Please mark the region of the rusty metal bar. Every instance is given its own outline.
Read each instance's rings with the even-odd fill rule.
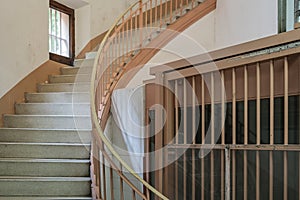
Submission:
[[[210,177],[211,181],[210,179],[211,184],[210,193],[210,199],[213,200],[214,200],[214,195],[215,193],[214,188],[215,184],[214,177],[214,167],[215,169],[214,164],[214,151],[212,150],[210,154],[210,159],[211,163],[209,164],[211,164],[210,169],[211,167],[210,173]]]
[[[205,140],[205,88],[204,75],[202,75],[201,82],[201,90],[202,96],[201,94],[202,98],[201,96],[202,100],[201,106],[202,108],[201,113],[202,123],[201,121],[202,125],[201,127],[202,129],[202,144],[204,144]]]
[[[269,200],[273,200],[273,177],[274,173],[273,166],[273,153],[271,150],[269,153]]]
[[[232,200],[236,200],[236,153],[235,155],[236,151],[232,151]]]
[[[106,172],[105,167],[106,167],[105,164],[105,159],[103,153],[102,156],[102,174],[103,182],[102,180],[103,184],[103,198],[106,199],[107,197],[106,182],[106,174],[105,170]]]
[[[259,200],[260,198],[260,156],[259,151],[256,151],[256,200]]]
[[[272,59],[270,62],[270,144],[274,144],[274,62]]]
[[[236,72],[234,67],[232,70],[232,144],[236,144]],[[233,162],[235,157],[236,156],[233,156]]]
[[[212,71],[211,76],[211,144],[215,144],[215,96],[214,92],[215,94],[214,81],[214,75]]]
[[[183,111],[184,127],[183,134],[184,132],[184,139],[183,143],[186,144],[187,144],[187,87],[186,83],[187,81],[186,79],[182,79],[183,83],[183,103],[184,103],[183,107]],[[187,173],[187,157],[185,152],[183,155],[183,194],[184,200],[186,200],[187,192],[186,194],[187,188],[187,179],[186,181]]]
[[[225,87],[224,89],[225,85],[224,82],[225,80],[224,72],[222,69],[221,74],[222,85],[221,88],[221,123],[222,127],[221,138],[221,144],[225,145]],[[223,85],[224,84],[224,87]]]
[[[192,80],[192,144],[195,144],[196,142],[196,93],[195,89],[196,89],[195,77],[193,75]],[[196,186],[195,169],[196,169],[195,164],[195,150],[192,150],[192,200],[195,200],[196,196],[195,195],[196,190]]]
[[[283,152],[284,160],[283,158],[284,164],[284,168],[283,172],[284,170],[283,179],[283,198],[284,200],[288,200],[288,156],[286,151]]]
[[[231,200],[230,197],[231,186],[230,188],[231,180],[231,175],[230,177],[231,171],[230,167],[231,165],[231,156],[230,158],[231,153],[229,149],[227,148],[225,148],[225,200]],[[234,192],[233,190],[233,192],[232,195]]]
[[[226,189],[224,183],[225,180],[224,175],[225,177],[224,172],[225,171],[227,170],[224,170],[224,157],[225,155],[223,150],[221,150],[221,164],[220,169],[221,167],[221,174],[220,172],[221,176],[221,182],[220,180],[221,184],[220,186],[221,196],[221,200],[224,200],[225,196],[224,195],[226,191]]]
[[[244,180],[244,192],[243,190],[244,194],[244,200],[245,200],[249,199],[247,197],[248,191],[247,193],[248,189],[248,174],[247,172],[248,168],[247,155],[247,151],[244,151],[244,174],[243,172]]]
[[[288,80],[289,82],[288,73],[288,59],[286,56],[284,59],[284,144],[287,145],[288,145],[288,122],[289,118],[288,111],[289,108],[288,103]]]
[[[196,85],[195,78],[193,75],[192,80],[192,144],[196,144],[196,128],[198,127],[196,127],[198,123],[196,123],[196,93],[195,89],[196,91]]]
[[[244,68],[244,144],[248,144],[248,70],[246,65]]]
[[[182,79],[183,83],[183,105],[184,103],[183,108],[183,117],[184,129],[183,131],[184,135],[184,139],[183,143],[186,144],[187,144],[187,82],[186,84],[187,80],[186,79]]]
[[[179,142],[179,137],[178,133],[179,133],[178,129],[179,125],[179,119],[178,117],[179,113],[178,96],[178,80],[175,80],[175,99],[174,97],[175,103],[174,101],[175,109],[175,132],[176,134],[175,139],[175,143],[178,144]]]
[[[112,166],[109,167],[110,171],[110,180],[109,178],[110,182],[110,188],[111,200],[112,200],[116,199],[114,197],[114,192],[113,187],[114,189],[113,178],[113,171]]]
[[[260,145],[260,122],[261,124],[260,115],[260,100],[261,102],[260,97],[261,99],[260,94],[260,65],[261,64],[257,63],[256,68],[256,134],[257,136],[256,140],[257,140],[256,144]]]
[[[121,176],[120,179],[120,199],[123,200],[124,200],[124,194],[123,181]]]

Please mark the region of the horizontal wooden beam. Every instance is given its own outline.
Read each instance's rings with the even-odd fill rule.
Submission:
[[[210,52],[203,54],[180,60],[153,67],[150,70],[150,74],[154,74],[158,72],[164,72],[171,69],[177,69],[188,66],[193,65],[200,65],[198,64],[209,62],[213,60],[217,60],[224,59],[251,52],[267,48],[271,46],[275,46],[288,43],[295,41],[300,40],[300,29],[292,31],[283,33],[277,35],[271,36],[253,41],[248,42],[230,47]],[[198,62],[201,61],[201,63]]]
[[[249,150],[254,151],[258,150],[269,151],[300,151],[300,146],[298,145],[290,145],[292,144],[286,145],[276,145],[278,144],[271,145],[267,144],[263,145],[247,144],[235,144],[237,145],[230,144],[224,145],[218,144],[214,145],[206,144],[175,144],[173,145],[168,145],[168,148],[172,150],[176,150],[176,149],[180,150],[185,149],[203,149],[222,150],[226,149],[235,150]]]
[[[265,54],[253,57],[245,58],[246,59],[232,60],[225,60],[217,61],[213,63],[209,63],[192,67],[187,68],[177,71],[173,71],[165,74],[165,78],[168,80],[173,80],[184,77],[188,77],[200,74],[203,74],[208,73],[214,71],[227,69],[245,65],[264,61],[277,58],[284,57],[286,56],[295,54],[300,53],[300,47],[295,47],[297,48],[292,48],[287,50],[274,53],[270,54]]]

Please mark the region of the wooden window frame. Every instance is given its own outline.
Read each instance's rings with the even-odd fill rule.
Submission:
[[[69,57],[62,56],[54,53],[49,52],[49,56],[50,60],[69,65],[73,65],[73,64],[75,57],[75,14],[74,9],[72,9],[68,7],[53,0],[50,0],[50,2],[49,7],[53,9],[57,10],[68,15],[69,15]]]

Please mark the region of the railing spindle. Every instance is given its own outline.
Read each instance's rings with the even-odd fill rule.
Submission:
[[[111,198],[110,196],[111,200],[112,200],[116,199],[114,197],[114,187],[113,178],[114,180],[113,173],[113,169],[111,165],[110,164],[109,170],[110,168],[110,180],[109,178],[110,184],[110,192]]]

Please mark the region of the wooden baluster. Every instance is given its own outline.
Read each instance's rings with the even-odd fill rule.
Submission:
[[[258,62],[256,65],[256,135],[257,139],[256,144],[259,145],[260,145],[260,100],[261,102],[260,97],[260,65]],[[259,151],[256,151],[256,200],[259,200],[260,198],[260,156]]]
[[[221,74],[221,123],[222,127],[221,136],[221,144],[224,145],[225,145],[225,79],[224,72],[222,69]],[[221,191],[221,200],[224,200],[225,196],[224,195],[225,188],[224,181],[224,159],[225,155],[223,149],[221,152]]]
[[[215,97],[214,78],[214,74],[212,71],[211,76],[211,144],[215,144],[215,104]],[[211,182],[210,200],[214,200],[214,164],[214,150],[212,149],[210,154],[211,168],[210,173],[211,171],[211,178],[210,176]]]
[[[202,101],[201,106],[202,111],[201,109],[202,123],[202,144],[205,144],[205,86],[204,75],[202,75],[201,84]],[[203,155],[201,158],[201,199],[204,199],[205,195],[205,161]],[[200,153],[202,153],[201,151],[200,149]]]
[[[288,59],[286,56],[284,59],[284,145],[288,145],[289,141],[288,140],[289,135],[288,134],[288,119],[289,121],[288,114],[288,80],[289,82],[288,75]],[[283,182],[284,188],[284,200],[287,200],[288,198],[288,158],[287,151],[284,151],[284,184]]]
[[[192,144],[196,144],[196,108],[196,87],[195,78],[193,75],[192,80]],[[195,155],[195,151],[196,150],[192,149],[192,200],[195,200],[196,196],[195,195],[196,190],[196,186],[195,169],[196,171],[195,163],[195,159],[196,159]]]
[[[272,59],[270,62],[270,145],[274,145],[274,62]],[[273,153],[271,150],[269,153],[269,167],[270,165],[269,174],[269,199],[272,200],[273,200],[273,161]]]
[[[232,70],[232,144],[236,144],[236,72],[234,67]],[[235,200],[236,198],[236,151],[233,150],[232,153],[232,200]]]
[[[247,66],[244,66],[244,144],[247,145],[248,143],[248,70]],[[247,155],[247,151],[244,151],[244,200],[247,200],[248,181],[248,172],[247,174],[248,166]]]

